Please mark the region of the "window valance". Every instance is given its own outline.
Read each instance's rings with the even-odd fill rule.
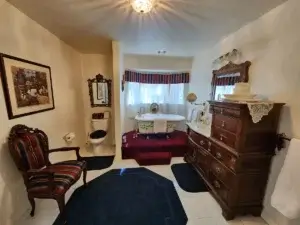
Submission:
[[[125,70],[124,79],[124,81],[129,82],[145,83],[152,84],[172,84],[185,83],[189,83],[189,73],[187,72],[173,73],[152,73],[144,72],[146,73],[128,70]]]

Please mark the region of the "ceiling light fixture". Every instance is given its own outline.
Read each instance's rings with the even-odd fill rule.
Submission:
[[[134,10],[139,13],[144,14],[149,13],[153,8],[156,2],[156,0],[131,0],[131,4]]]

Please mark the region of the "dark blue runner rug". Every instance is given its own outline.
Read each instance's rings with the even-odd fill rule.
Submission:
[[[104,169],[109,167],[113,164],[114,158],[114,156],[97,156],[93,157],[83,157],[81,158],[87,162],[87,170],[99,170]]]
[[[76,189],[66,206],[63,216],[57,218],[53,225],[62,225],[64,221],[61,219],[65,217],[68,225],[187,225],[187,217],[175,188],[173,182],[145,168],[129,168],[131,169],[112,170],[89,182],[87,188],[81,187]]]
[[[198,174],[194,169],[193,166],[187,163],[183,163],[179,164],[173,164],[171,167],[173,173],[179,186],[184,190],[188,192],[205,192],[209,191],[203,179]]]

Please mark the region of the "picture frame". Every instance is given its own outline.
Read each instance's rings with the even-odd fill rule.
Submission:
[[[13,119],[47,111],[55,109],[51,72],[51,67],[49,66],[30,61],[20,58],[0,53],[0,73],[8,117],[9,119]]]

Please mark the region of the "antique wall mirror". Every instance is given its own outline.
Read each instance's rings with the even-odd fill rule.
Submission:
[[[218,70],[214,70],[213,72],[213,76],[211,84],[212,85],[211,92],[211,100],[220,100],[224,93],[225,94],[231,94],[233,90],[235,83],[242,82],[248,82],[249,77],[248,74],[249,68],[251,64],[251,62],[247,61],[241,64],[235,64],[231,62],[230,62],[226,65]]]
[[[98,74],[95,78],[91,79],[88,79],[89,94],[90,96],[91,107],[111,107],[111,85],[112,81],[109,79],[105,79],[102,74]]]

